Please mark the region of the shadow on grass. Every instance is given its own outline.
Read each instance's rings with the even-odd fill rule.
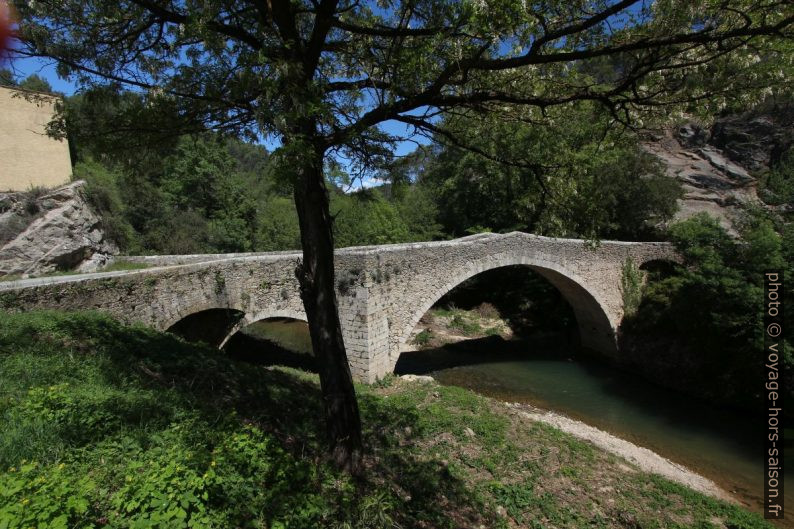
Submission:
[[[263,367],[230,359],[221,352],[142,327],[129,327],[95,313],[43,313],[3,314],[0,320],[0,374],[0,419],[10,425],[11,403],[30,398],[30,388],[69,384],[69,399],[54,404],[58,413],[72,405],[80,418],[67,425],[70,431],[89,430],[87,435],[71,436],[62,430],[60,451],[85,447],[121,432],[137,432],[140,437],[167,427],[178,417],[197,413],[206,428],[228,429],[251,423],[272,436],[297,459],[320,465],[325,459],[324,421],[319,388],[313,375]],[[489,518],[479,496],[438,461],[422,458],[415,445],[426,433],[411,402],[377,397],[365,389],[359,393],[367,448],[367,471],[355,484],[356,498],[382,489],[392,518],[404,527],[476,526]],[[99,416],[97,424],[86,427],[85,416]],[[44,408],[51,404],[44,389]],[[30,454],[44,460],[47,454]],[[213,436],[200,432],[211,442]]]

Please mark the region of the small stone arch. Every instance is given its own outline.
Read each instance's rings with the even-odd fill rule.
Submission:
[[[417,308],[406,321],[397,335],[394,349],[395,353],[391,355],[391,370],[393,370],[400,352],[404,349],[411,333],[420,319],[439,299],[466,280],[480,273],[509,266],[526,266],[541,275],[559,291],[572,308],[577,321],[582,345],[611,356],[617,352],[616,332],[618,320],[609,309],[609,304],[602,299],[599,294],[586,287],[587,283],[575,273],[551,261],[522,255],[506,259],[490,259],[477,262],[463,269],[456,270],[451,274],[451,279],[422,297],[420,302],[416,303]]]
[[[681,259],[677,259],[662,257],[664,258],[654,258],[645,260],[638,265],[639,269],[645,272],[660,273],[664,275],[668,275],[674,272],[676,268],[682,264]]]
[[[219,347],[226,338],[230,329],[237,325],[240,320],[244,318],[245,314],[242,310],[226,307],[210,307],[192,311],[177,319],[162,330],[174,334],[192,342],[202,342],[214,347]]]
[[[246,308],[240,304],[230,303],[215,299],[207,299],[201,302],[187,304],[178,307],[174,310],[161,309],[166,317],[162,317],[158,318],[152,323],[152,327],[159,331],[164,332],[182,320],[194,314],[204,311],[217,309],[230,310],[246,313]]]
[[[287,318],[304,322],[308,322],[305,312],[291,309],[265,309],[260,311],[245,314],[227,333],[219,345],[219,348],[223,348],[231,337],[243,328],[258,321],[275,318]]]

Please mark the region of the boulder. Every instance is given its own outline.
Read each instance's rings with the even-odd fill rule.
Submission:
[[[722,151],[729,159],[754,173],[761,172],[776,165],[791,148],[794,143],[794,105],[782,105],[772,109],[765,108],[739,115],[726,116],[716,120],[711,129],[709,143]]]
[[[404,381],[412,382],[425,383],[431,383],[435,382],[434,378],[430,376],[422,375],[407,374],[400,377]]]
[[[695,123],[686,123],[679,127],[676,133],[676,135],[681,144],[688,148],[700,147],[704,146],[707,142],[709,138],[709,131],[701,127]],[[657,141],[661,139],[657,137]]]
[[[118,250],[117,246],[105,237],[100,218],[86,199],[84,181],[79,181],[51,190],[0,194],[0,275],[39,275],[59,271],[94,271],[108,261]]]

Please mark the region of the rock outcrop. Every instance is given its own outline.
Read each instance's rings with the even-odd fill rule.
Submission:
[[[773,110],[761,109],[743,114],[718,118],[710,128],[704,128],[694,123],[687,123],[674,130],[670,130],[645,142],[643,147],[661,160],[668,174],[681,182],[684,192],[676,220],[688,218],[700,212],[706,212],[719,219],[722,225],[731,232],[735,232],[733,224],[741,204],[750,203],[762,204],[758,197],[756,176],[768,170],[780,161],[792,147],[794,107],[784,105]]]
[[[105,237],[100,218],[85,198],[84,182],[78,181],[59,188],[42,192],[0,193],[0,275],[39,275],[64,270],[93,271],[107,262],[110,256],[118,252],[116,245]]]

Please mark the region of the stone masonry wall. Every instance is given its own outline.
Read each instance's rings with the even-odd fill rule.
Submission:
[[[46,125],[52,120],[58,96],[0,86],[0,191],[26,191],[34,187],[52,188],[68,183],[72,172],[68,141],[55,139],[46,135]]]

